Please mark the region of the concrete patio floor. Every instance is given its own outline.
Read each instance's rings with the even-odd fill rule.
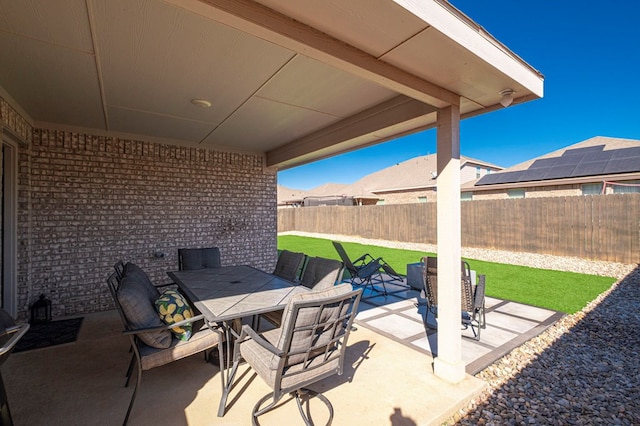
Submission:
[[[356,322],[378,333],[432,357],[437,355],[437,320],[427,308],[423,293],[409,287],[404,283],[387,282],[386,286],[388,293],[386,297],[368,287],[363,296]],[[486,317],[487,327],[481,330],[481,341],[474,340],[471,328],[462,331],[462,358],[466,366],[466,373],[474,375],[526,341],[539,334],[560,319],[564,313],[504,300],[486,297]],[[380,284],[375,287],[381,289]]]
[[[2,371],[15,425],[117,425],[122,423],[133,388],[124,388],[124,376],[130,357],[128,339],[121,335],[121,324],[115,310],[86,315],[77,342],[69,344],[12,354],[3,367]],[[367,425],[371,424],[408,425],[438,425],[485,387],[485,383],[469,375],[460,384],[450,385],[432,374],[432,358],[364,327],[359,327],[351,334],[344,374],[320,382],[311,388],[323,392],[333,404],[335,413],[334,424]],[[226,415],[222,418],[215,416],[221,393],[220,375],[217,367],[204,361],[202,356],[197,355],[171,364],[144,372],[142,381],[129,423],[133,425],[245,425],[250,424],[250,413],[257,400],[268,392],[268,387],[245,365],[240,370],[240,380],[231,393]],[[302,424],[295,402],[291,401],[260,418],[262,425]],[[322,424],[324,411],[318,409],[318,424]]]
[[[366,289],[356,321],[357,330],[351,333],[344,374],[327,379],[311,387],[324,393],[334,405],[334,425],[439,425],[483,390],[485,383],[469,375],[459,384],[451,385],[433,375],[432,353],[437,353],[436,331],[425,326],[430,321],[419,293],[403,284],[392,285],[386,297]],[[116,425],[122,423],[133,388],[124,388],[125,373],[130,357],[129,340],[121,335],[122,326],[115,310],[86,315],[76,343],[12,354],[2,369],[14,422],[18,425]],[[173,425],[250,425],[250,413],[257,400],[270,391],[246,364],[239,369],[238,380],[230,395],[225,416],[221,419],[215,416],[222,389],[218,367],[205,362],[202,356],[195,356],[145,372],[129,424],[138,425],[168,424]],[[487,327],[480,342],[463,338],[463,355],[468,373],[477,371],[553,323],[560,317],[559,313],[488,298]],[[260,417],[261,425],[302,424],[295,402],[283,397],[283,406]],[[314,413],[317,424],[324,424],[326,411],[321,406]]]

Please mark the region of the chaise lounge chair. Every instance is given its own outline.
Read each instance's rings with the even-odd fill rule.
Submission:
[[[370,285],[372,289],[379,292],[374,284],[379,283],[384,287],[382,292],[386,297],[387,293],[384,278],[381,271],[383,271],[393,279],[402,281],[402,277],[387,263],[381,257],[375,258],[367,253],[352,261],[349,258],[341,243],[332,240],[333,244],[344,264],[345,268],[351,275],[350,282],[354,285],[363,285],[366,290],[366,285]]]

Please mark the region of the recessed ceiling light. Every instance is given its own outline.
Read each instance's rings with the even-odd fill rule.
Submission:
[[[207,108],[211,107],[212,103],[204,99],[192,99],[191,102],[194,105],[199,106],[197,107]]]

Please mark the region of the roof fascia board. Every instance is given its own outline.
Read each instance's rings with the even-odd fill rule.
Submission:
[[[436,188],[436,184],[431,185],[423,185],[408,187],[391,188],[381,189],[373,189],[369,190],[370,192],[377,193],[385,193],[403,191],[414,190],[418,190],[431,189]]]
[[[394,91],[439,108],[460,104],[460,97],[456,94],[383,61],[367,53],[329,35],[251,0],[165,0],[165,1],[244,32],[350,73],[373,82]]]
[[[432,113],[436,111],[434,107],[401,95],[326,127],[319,131],[267,152],[267,166],[275,166],[316,151],[334,146],[335,144],[376,132],[389,127]]]
[[[438,0],[426,1],[404,0],[392,0],[397,4],[407,10],[475,55],[525,87],[539,97],[543,97],[543,85],[544,79],[541,73],[536,70],[460,11],[448,3]]]

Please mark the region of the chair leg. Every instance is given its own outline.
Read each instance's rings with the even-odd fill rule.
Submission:
[[[142,370],[141,366],[139,364],[138,366],[136,382],[134,389],[129,406],[128,407],[125,418],[122,426],[126,426],[128,422],[128,419],[132,410],[133,405],[136,397],[138,388],[141,382]],[[128,379],[127,382],[128,384]]]
[[[302,388],[295,392],[295,397],[298,408],[301,415],[304,421],[307,426],[313,426],[313,422],[311,418],[309,399],[312,397],[316,397],[325,404],[329,411],[329,418],[326,426],[331,425],[333,418],[334,411],[331,403],[325,396],[320,393],[311,390],[306,388]],[[306,403],[306,414],[302,406]]]
[[[125,387],[128,387],[131,375],[132,374],[135,362],[135,354],[133,354],[127,370],[126,376],[127,380],[126,379]]]
[[[270,410],[274,408],[280,398],[276,398],[273,393],[269,393],[259,400],[254,407],[252,411],[252,425],[258,426],[257,417]],[[261,409],[260,410],[260,406],[270,398],[273,398],[273,401],[267,406]]]

